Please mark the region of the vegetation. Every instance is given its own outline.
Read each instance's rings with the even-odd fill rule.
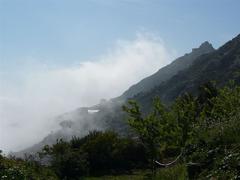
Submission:
[[[22,160],[0,156],[0,179],[7,179],[11,178],[20,179],[130,179],[220,179],[240,179],[240,87],[231,82],[225,87],[221,89],[217,89],[214,83],[209,82],[201,86],[197,96],[193,96],[189,94],[185,94],[175,100],[171,106],[164,106],[161,102],[159,98],[155,98],[151,113],[143,113],[139,105],[134,101],[129,101],[129,104],[123,107],[124,111],[128,114],[128,124],[133,132],[133,136],[129,137],[120,136],[116,133],[111,131],[101,132],[95,131],[91,132],[83,138],[73,137],[70,142],[59,140],[51,146],[46,146],[39,154],[41,164],[33,159]]]
[[[182,153],[177,157],[181,157],[178,162],[188,167],[188,178],[192,179],[210,177],[225,179],[236,179],[240,178],[240,103],[240,87],[235,85],[233,81],[228,84],[230,85],[218,90],[213,82],[209,82],[201,86],[199,90],[199,95],[195,97],[189,94],[185,94],[177,99],[172,106],[167,109],[161,103],[159,99],[155,100],[152,112],[146,115],[142,115],[139,105],[133,101],[128,102],[130,107],[124,106],[123,108],[129,115],[128,123],[138,136],[143,144],[148,154],[152,164],[156,161],[159,166],[167,166],[172,165],[178,161],[172,161],[172,163],[159,163],[159,158],[161,162],[167,159],[172,159],[171,151],[181,150]]]
[[[133,101],[128,101],[131,107],[123,106],[123,110],[127,112],[130,117],[128,120],[130,127],[136,132],[138,137],[141,141],[145,148],[149,158],[151,166],[152,172],[155,173],[155,160],[161,157],[161,152],[165,150],[170,146],[177,145],[179,138],[179,130],[175,118],[172,113],[167,111],[158,98],[154,99],[154,107],[153,111],[144,117],[143,116],[137,103]]]
[[[23,160],[18,158],[14,158],[14,157],[7,158],[0,154],[0,179],[4,179],[9,180],[9,179],[22,180],[28,180],[33,179],[44,180],[48,179],[49,180],[53,180],[58,179],[54,172],[49,168],[42,166],[36,161],[32,159],[27,159]]]
[[[106,174],[126,172],[134,168],[143,167],[146,162],[146,154],[143,147],[138,143],[128,138],[121,138],[115,133],[110,131],[104,132],[99,132],[95,131],[88,133],[90,134],[83,138],[74,138],[69,142],[59,141],[51,147],[46,146],[41,154],[41,156],[47,155],[51,157],[50,161],[52,168],[60,178],[70,177],[75,178],[82,176],[91,175],[95,175],[97,176]]]

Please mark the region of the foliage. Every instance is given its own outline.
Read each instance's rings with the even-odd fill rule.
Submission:
[[[129,138],[120,137],[115,133],[110,131],[102,132],[93,131],[83,138],[79,138],[75,137],[69,142],[65,142],[60,140],[52,146],[46,146],[41,154],[43,156],[50,156],[51,166],[52,168],[60,178],[72,178],[72,179],[88,175],[101,175],[110,173],[114,173],[125,172],[137,167],[142,166],[146,163],[146,158],[144,148],[140,144]]]
[[[4,179],[9,180],[7,179],[26,180],[32,179],[35,180],[46,180],[44,179],[54,180],[58,179],[54,172],[52,171],[48,168],[40,165],[38,162],[34,161],[28,161],[20,159],[12,158],[7,158],[1,155],[0,156],[0,179]]]
[[[167,111],[158,97],[154,101],[153,111],[144,117],[140,111],[139,105],[134,101],[129,101],[130,107],[126,106],[123,106],[123,110],[127,112],[129,115],[128,123],[138,136],[145,148],[149,155],[152,170],[154,171],[154,160],[159,159],[159,155],[161,156],[162,151],[166,150],[167,146],[176,145],[178,142],[179,133],[179,129],[176,122],[174,117],[171,112]]]
[[[195,138],[195,142],[194,146],[188,148],[188,160],[197,162],[201,163],[201,168],[198,169],[198,172],[192,172],[193,177],[199,176],[203,178],[207,176],[209,178],[213,177],[223,179],[236,179],[240,176],[239,172],[240,164],[240,152],[239,148],[240,144],[240,103],[239,99],[240,95],[240,90],[239,86],[234,85],[231,81],[229,85],[221,89],[219,89],[217,95],[212,97],[207,100],[209,103],[205,104],[202,109],[198,118],[198,125],[196,129],[197,134]]]
[[[180,146],[184,147],[185,146],[192,143],[194,132],[194,127],[196,123],[197,111],[197,104],[194,98],[194,97],[189,94],[186,93],[181,97],[178,98],[172,106],[173,112],[177,121],[178,122],[176,122],[180,130],[180,137],[181,143],[180,141]]]
[[[195,178],[207,175],[210,177],[229,178],[239,177],[240,162],[239,157],[240,152],[238,148],[233,151],[233,147],[239,147],[240,141],[240,87],[235,85],[234,82],[230,82],[229,85],[221,89],[217,89],[214,83],[209,82],[202,85],[199,89],[199,94],[195,97],[187,93],[177,99],[170,108],[166,108],[161,104],[159,100],[155,101],[153,111],[143,117],[141,113],[139,105],[133,101],[129,102],[131,108],[124,106],[124,110],[130,115],[128,120],[130,127],[134,130],[150,153],[153,158],[158,158],[156,154],[162,153],[161,149],[165,148],[165,152],[171,151],[171,145],[175,145],[179,149],[183,150],[182,162],[188,164],[188,172],[189,178]],[[169,159],[168,155],[166,152],[162,159]],[[173,133],[168,133],[171,128]],[[154,151],[150,151],[151,149],[155,148]],[[229,156],[234,158],[229,158]]]
[[[199,90],[199,94],[195,96],[186,93],[180,97],[170,106],[164,106],[157,97],[153,103],[152,111],[148,113],[143,113],[138,104],[134,101],[129,101],[128,105],[123,107],[124,111],[129,115],[128,122],[134,133],[134,137],[123,137],[114,132],[110,131],[103,132],[93,131],[83,138],[74,137],[69,143],[59,139],[55,144],[46,147],[38,154],[43,160],[48,161],[48,166],[42,165],[31,157],[25,159],[7,158],[0,154],[0,179],[7,179],[80,179],[88,177],[87,179],[148,179],[149,169],[156,172],[151,178],[160,179],[240,179],[240,87],[231,82],[225,88],[217,89],[214,83],[209,82],[202,85]],[[154,163],[155,159],[161,161],[163,165],[166,163],[164,168],[155,169]],[[174,161],[168,165],[179,153],[181,151],[178,161]],[[136,174],[136,169],[143,169],[140,173]],[[97,178],[89,178],[94,175]]]

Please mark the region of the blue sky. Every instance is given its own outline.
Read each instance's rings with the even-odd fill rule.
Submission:
[[[240,5],[240,0],[138,0],[35,0],[0,0],[0,61],[1,65],[5,70],[9,70],[15,66],[21,66],[28,57],[33,57],[48,63],[67,65],[77,61],[83,61],[91,58],[103,53],[113,46],[117,39],[134,39],[136,32],[145,31],[157,34],[164,40],[167,46],[175,50],[179,56],[195,47],[205,40],[209,40],[216,47],[222,44],[239,33],[240,25],[238,22],[240,15],[239,9]]]

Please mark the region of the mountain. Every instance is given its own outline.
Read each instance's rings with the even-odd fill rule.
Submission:
[[[218,49],[207,54],[198,57],[189,68],[179,72],[168,80],[162,83],[148,92],[139,94],[134,97],[134,99],[140,102],[143,108],[143,109],[147,109],[151,104],[152,100],[155,96],[159,96],[162,101],[167,104],[172,102],[176,98],[184,93],[188,92],[193,94],[197,93],[199,87],[203,84],[209,81],[215,81],[217,86],[222,86],[229,82],[229,80],[234,80],[238,85],[240,82],[240,35],[239,35]]]
[[[19,157],[23,157],[27,154],[34,154],[41,150],[45,145],[51,145],[57,141],[57,139],[62,139],[68,141],[74,136],[82,137],[86,135],[91,131],[96,130],[103,131],[107,129],[111,129],[115,130],[119,132],[118,128],[114,129],[114,127],[121,127],[125,132],[126,128],[126,123],[121,123],[124,122],[120,120],[124,113],[121,110],[122,103],[118,102],[108,101],[103,101],[99,104],[91,107],[82,107],[75,110],[71,112],[66,113],[56,117],[52,120],[59,124],[59,129],[53,132],[51,132],[41,141],[21,151],[17,152],[12,152],[9,154]],[[114,118],[117,121],[113,121]]]
[[[168,65],[158,70],[157,72],[150,76],[142,80],[138,83],[132,86],[119,97],[119,99],[125,99],[130,98],[139,93],[150,91],[153,88],[159,85],[163,82],[166,81],[175,75],[179,72],[186,69],[190,66],[191,66],[195,59],[204,54],[206,54],[214,51],[215,50],[212,45],[208,42],[207,41],[203,43],[197,48],[192,49],[192,52],[184,55],[184,56],[178,58]]]
[[[195,60],[198,57],[204,54],[214,51],[214,49],[210,43],[206,41],[197,48],[192,49],[192,52],[188,53],[183,56],[178,58],[168,65],[164,67],[159,70],[154,74],[144,79],[138,83],[132,86],[120,96],[109,101],[101,102],[100,104],[90,107],[83,107],[75,110],[75,111],[64,114],[57,117],[55,119],[60,124],[60,129],[54,132],[52,132],[47,136],[40,142],[26,149],[14,154],[17,156],[23,156],[25,152],[30,152],[34,153],[38,151],[42,148],[47,144],[51,144],[56,142],[56,140],[60,138],[65,140],[69,140],[75,135],[82,136],[88,133],[89,130],[98,129],[98,130],[111,129],[118,131],[121,134],[125,134],[128,127],[124,121],[125,115],[122,111],[121,107],[125,103],[127,98],[131,98],[139,93],[149,91],[160,83],[169,79],[180,71],[185,69],[191,65]],[[88,110],[96,110],[100,111],[96,114],[94,113],[88,113]]]
[[[186,92],[196,94],[200,85],[209,81],[214,80],[218,86],[222,86],[232,79],[236,80],[236,83],[240,84],[240,35],[239,35],[215,51],[208,42],[203,43],[200,47],[195,49],[190,53],[183,56],[177,59],[167,66],[161,69],[156,73],[133,86],[121,96],[108,101],[101,102],[100,104],[90,107],[80,108],[72,112],[59,116],[57,119],[61,127],[58,131],[51,133],[39,143],[17,154],[19,156],[27,152],[36,152],[42,148],[46,144],[51,144],[56,142],[56,139],[62,138],[68,140],[73,136],[83,136],[87,134],[89,130],[97,129],[101,130],[112,129],[125,136],[128,131],[128,127],[125,121],[126,115],[121,108],[129,98],[134,99],[139,102],[143,111],[145,112],[149,111],[154,97],[158,95],[165,104],[170,104],[177,97]]]

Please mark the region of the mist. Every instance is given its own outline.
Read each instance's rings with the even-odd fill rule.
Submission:
[[[7,151],[18,151],[39,141],[51,131],[58,129],[60,127],[54,119],[56,116],[83,106],[88,106],[96,104],[103,98],[109,99],[120,95],[132,85],[136,83],[145,77],[157,71],[157,70],[170,62],[174,55],[173,51],[169,50],[161,39],[155,35],[143,34],[138,34],[134,40],[118,40],[114,47],[109,48],[107,52],[89,60],[81,60],[75,64],[71,64],[67,66],[57,66],[53,67],[49,63],[42,64],[37,57],[31,57],[35,60],[24,68],[20,75],[15,77],[20,83],[11,83],[9,79],[4,79],[0,77],[1,82],[0,93],[0,149]]]

